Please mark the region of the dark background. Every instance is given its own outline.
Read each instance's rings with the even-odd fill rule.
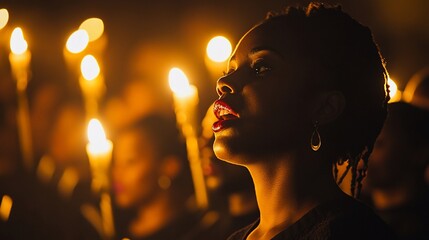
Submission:
[[[102,61],[104,65],[103,71],[107,86],[107,96],[115,94],[126,80],[130,56],[141,41],[163,41],[168,43],[179,51],[184,62],[178,62],[177,66],[185,66],[190,81],[198,86],[202,105],[207,105],[215,97],[213,76],[208,74],[204,64],[205,46],[210,38],[219,34],[227,36],[234,44],[245,31],[264,17],[267,11],[276,10],[288,5],[305,4],[310,1],[276,0],[225,0],[209,1],[183,0],[167,1],[163,0],[151,1],[76,0],[72,1],[46,0],[42,1],[26,0],[10,0],[0,2],[0,8],[8,8],[10,16],[8,29],[0,30],[0,63],[7,66],[8,43],[11,29],[15,26],[21,26],[29,43],[29,48],[32,53],[32,78],[29,91],[40,83],[46,81],[75,81],[73,76],[67,72],[63,56],[63,48],[68,37],[80,24],[84,20],[90,17],[98,17],[104,20],[105,31],[108,41]],[[429,1],[423,0],[341,0],[324,2],[341,4],[346,12],[371,28],[385,58],[391,77],[397,82],[399,89],[403,90],[408,79],[417,71],[429,64]],[[167,82],[167,73],[164,81]],[[1,69],[7,69],[3,65]]]

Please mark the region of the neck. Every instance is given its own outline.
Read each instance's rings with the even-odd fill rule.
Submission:
[[[158,197],[153,199],[153,201],[146,203],[138,208],[136,218],[132,220],[129,227],[129,231],[133,237],[142,237],[150,235],[156,232],[161,229],[173,219],[177,214],[177,212],[169,199],[171,199],[166,192]]]
[[[332,168],[325,159],[318,158],[310,156],[299,157],[292,155],[280,157],[273,157],[270,159],[264,159],[248,166],[250,172],[254,180],[257,200],[260,212],[260,221],[259,226],[250,234],[248,239],[270,239],[289,226],[297,221],[313,208],[321,203],[337,197],[342,194],[335,182],[332,175]]]

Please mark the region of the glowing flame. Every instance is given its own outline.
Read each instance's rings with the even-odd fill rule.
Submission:
[[[0,217],[3,221],[7,221],[9,218],[9,217],[13,203],[13,201],[11,197],[7,195],[4,195],[1,200],[0,209]]]
[[[83,51],[87,46],[89,42],[89,37],[87,31],[81,29],[72,33],[68,39],[66,45],[67,50],[71,52],[72,53],[78,53]]]
[[[188,79],[184,72],[181,69],[177,68],[172,68],[169,73],[169,83],[171,90],[175,93],[180,96],[185,96],[189,95],[191,91]]]
[[[210,59],[215,62],[222,62],[227,60],[231,54],[232,50],[232,47],[230,41],[226,38],[222,36],[216,36],[210,40],[207,46],[207,54]]]
[[[87,55],[82,59],[81,64],[81,68],[82,76],[87,80],[92,80],[96,78],[100,73],[100,68],[97,61],[94,56],[90,55]]]
[[[23,35],[22,29],[18,27],[14,29],[11,35],[10,41],[10,45],[11,51],[15,54],[22,54],[26,52],[28,47],[28,45]]]
[[[79,29],[86,30],[89,36],[89,41],[91,42],[96,40],[101,37],[104,31],[104,24],[102,20],[98,18],[90,18],[81,23]]]
[[[4,9],[0,9],[0,30],[6,26],[8,22],[9,18],[9,15],[8,10],[3,8]]]
[[[388,102],[395,102],[400,100],[401,96],[401,92],[398,90],[397,85],[389,76],[388,80],[389,90],[390,101]]]
[[[91,148],[91,152],[94,153],[104,153],[110,151],[110,146],[103,128],[101,123],[98,119],[92,118],[89,122],[87,130],[87,135]]]

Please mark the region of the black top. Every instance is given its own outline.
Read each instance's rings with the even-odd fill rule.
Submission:
[[[314,208],[307,213],[299,220],[275,236],[272,240],[297,239],[317,239],[321,240],[334,239],[396,239],[392,232],[382,220],[366,205],[348,196],[345,196],[338,199],[320,205]],[[250,233],[259,225],[259,218],[256,222],[236,232],[227,239],[229,240],[245,240]]]

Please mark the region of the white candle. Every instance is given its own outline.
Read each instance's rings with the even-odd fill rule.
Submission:
[[[10,43],[11,52],[9,58],[12,70],[12,73],[17,82],[18,90],[22,91],[26,89],[28,78],[28,74],[29,66],[31,58],[31,53],[27,50],[28,46],[27,42],[24,38],[23,33],[21,28],[15,28],[11,34]]]
[[[104,85],[99,65],[95,57],[91,55],[86,55],[81,62],[81,76],[79,80],[79,83],[85,99],[87,114],[91,116],[97,115],[98,107],[98,101],[101,97],[104,91]]]
[[[28,45],[25,39],[21,28],[15,28],[11,34],[10,43],[11,52],[9,55],[9,59],[13,75],[16,81],[18,94],[18,105],[17,114],[18,128],[22,153],[23,157],[24,165],[28,170],[31,170],[33,166],[32,142],[28,102],[27,97],[25,92],[27,87],[29,76],[29,67],[31,58],[31,54],[28,50]]]
[[[203,209],[208,207],[208,198],[200,158],[197,133],[198,126],[196,118],[196,109],[198,102],[198,92],[196,87],[190,84],[184,72],[178,68],[174,68],[170,70],[169,77],[169,81],[170,87],[174,94],[174,101],[176,117],[178,124],[179,124],[186,139],[187,151],[195,190],[196,200],[198,207]]]
[[[87,131],[89,143],[87,144],[86,148],[90,163],[93,175],[93,186],[95,190],[108,190],[109,185],[108,178],[108,174],[110,162],[111,161],[113,145],[111,141],[107,139],[105,133],[101,124],[98,119],[91,119],[88,125],[88,129]]]

